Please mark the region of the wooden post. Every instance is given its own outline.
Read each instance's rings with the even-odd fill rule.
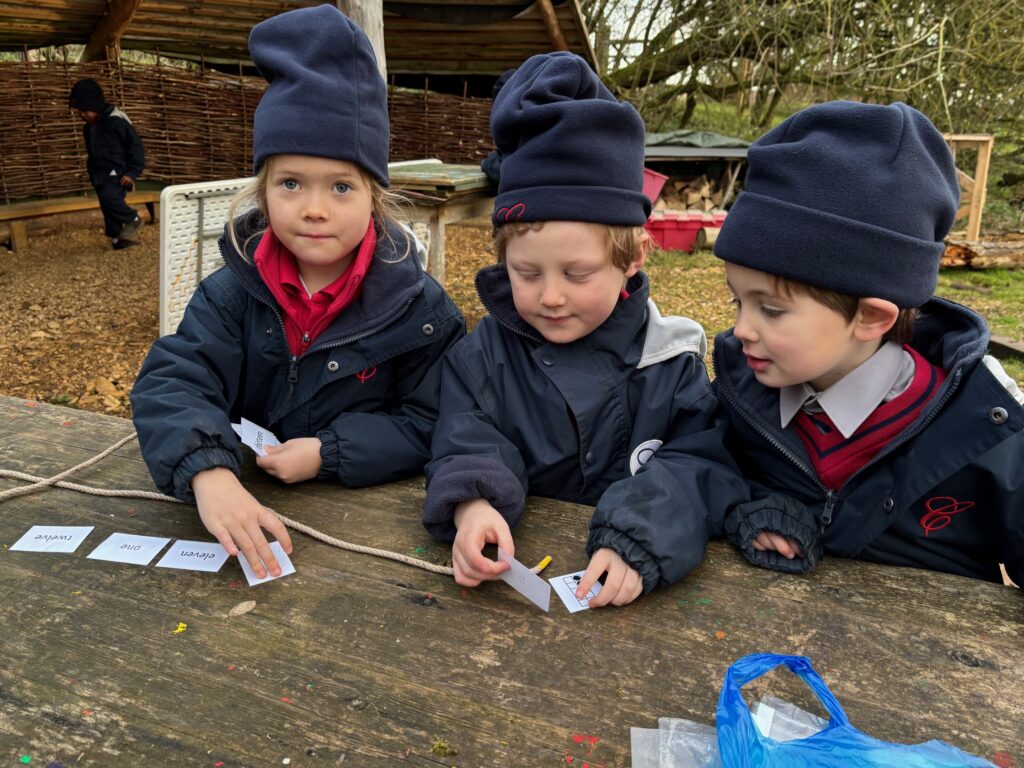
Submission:
[[[976,163],[968,208],[967,241],[979,241],[982,214],[986,196],[987,178],[994,141],[993,135],[987,134],[945,134],[945,139],[950,146],[955,158],[958,148],[971,148],[977,151]],[[967,191],[967,185],[963,185]]]
[[[386,80],[387,76],[386,55],[384,42],[383,23],[383,0],[336,0],[336,6],[361,28],[367,36],[374,51],[381,76]]]
[[[88,40],[81,57],[81,62],[101,61],[109,59],[108,50],[120,51],[120,38],[132,19],[142,0],[109,0],[104,14],[100,16]]]
[[[536,4],[543,20],[547,33],[552,45],[553,49],[563,51],[570,50],[561,29],[551,0],[537,0]]]
[[[28,239],[27,236],[26,225],[23,220],[13,220],[9,222],[9,227],[11,251],[15,253],[23,253],[27,248]]]

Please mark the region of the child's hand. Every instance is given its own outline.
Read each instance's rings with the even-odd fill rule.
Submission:
[[[265,529],[274,535],[288,554],[293,550],[290,538],[284,525],[277,516],[264,507],[246,490],[230,470],[220,467],[198,473],[191,481],[201,519],[208,530],[223,545],[230,555],[244,554],[257,578],[265,578],[264,562],[272,575],[279,577],[281,570],[261,530]]]
[[[753,548],[759,551],[775,551],[788,559],[792,559],[803,554],[797,542],[772,532],[766,531],[762,531],[753,539],[752,544]]]
[[[257,457],[256,464],[269,474],[286,483],[295,483],[314,478],[318,475],[322,461],[320,452],[321,442],[317,437],[291,439],[278,446],[265,447],[267,455]]]
[[[483,555],[482,550],[486,543],[495,543],[510,554],[514,556],[514,544],[509,526],[501,514],[484,499],[477,499],[457,505],[453,521],[458,530],[451,550],[456,582],[462,586],[475,587],[485,580],[492,579],[510,567],[507,563],[493,561]]]
[[[607,576],[598,595],[589,601],[589,608],[596,608],[610,604],[620,606],[630,603],[642,593],[643,583],[639,573],[625,562],[619,554],[609,548],[603,548],[595,552],[584,574],[576,591],[577,598],[583,598],[603,573],[607,572]]]

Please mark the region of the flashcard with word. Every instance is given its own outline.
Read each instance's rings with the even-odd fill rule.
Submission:
[[[16,542],[9,549],[13,551],[26,551],[60,553],[73,553],[95,527],[93,526],[48,526],[34,525]]]
[[[576,597],[576,590],[579,585],[585,571],[553,577],[548,580],[554,588],[556,593],[571,614],[589,609],[589,601],[599,593],[602,586],[600,582],[596,582],[585,597],[581,599]]]
[[[114,533],[88,555],[87,559],[94,559],[140,565],[147,565],[172,539],[121,533]]]
[[[251,448],[257,455],[262,456],[266,455],[265,447],[280,445],[278,438],[270,431],[242,417],[240,424],[240,438],[243,443]]]
[[[281,576],[276,577],[269,574],[265,577],[261,579],[256,577],[245,556],[240,554],[238,558],[249,585],[254,586],[295,573],[295,568],[279,542],[274,541],[269,544],[273,554],[282,570]]]
[[[509,563],[511,567],[500,574],[499,578],[511,586],[544,611],[549,611],[551,587],[541,578],[503,549],[498,547],[498,561]]]
[[[229,556],[227,551],[220,543],[199,541],[177,540],[157,563],[155,567],[210,572],[218,572]]]

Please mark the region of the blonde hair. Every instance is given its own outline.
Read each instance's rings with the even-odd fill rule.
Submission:
[[[642,241],[645,231],[642,226],[622,226],[598,224],[605,229],[606,240],[613,265],[626,272],[642,251]],[[515,222],[501,225],[495,232],[493,246],[499,263],[505,262],[508,245],[512,238],[523,234],[528,231],[536,231],[541,229],[545,222]]]
[[[855,319],[859,306],[859,298],[851,295],[828,289],[806,284],[775,275],[775,290],[783,296],[788,298],[794,294],[803,294],[826,307],[838,313],[849,323]],[[882,343],[890,341],[900,344],[911,343],[914,333],[914,325],[920,314],[918,309],[901,307],[893,325],[882,337]]]
[[[234,222],[239,213],[254,208],[258,210],[264,222],[269,220],[266,192],[271,163],[275,160],[272,155],[262,163],[256,176],[233,196],[228,207],[227,218],[229,222],[228,237],[231,244],[244,260],[248,260],[247,250],[251,242],[262,237],[266,227],[261,228],[248,236],[244,243],[240,242]],[[407,229],[402,222],[408,219],[407,211],[410,201],[402,195],[383,186],[357,165],[361,177],[371,190],[372,214],[378,239],[385,238],[395,247],[392,231],[396,228]],[[406,239],[404,250],[398,260],[408,257],[412,247],[412,236],[408,235]]]

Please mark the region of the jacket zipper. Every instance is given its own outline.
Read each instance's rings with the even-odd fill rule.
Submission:
[[[362,339],[374,334],[397,321],[401,316],[405,314],[415,301],[414,296],[394,315],[385,322],[366,331],[340,340],[331,344],[315,347],[306,351],[300,356],[289,354],[288,387],[285,397],[276,411],[272,413],[268,427],[282,416],[294,392],[295,385],[298,381],[298,365],[302,358],[314,351],[320,351],[346,345]],[[244,279],[239,279],[244,288],[252,297],[270,308],[277,319],[287,345],[287,334],[282,315],[274,303],[265,299],[252,289]],[[223,242],[219,240],[218,245],[224,264],[229,263]]]
[[[842,492],[854,478],[919,434],[942,408],[959,385],[962,369],[958,369],[954,372],[951,384],[928,418],[921,422],[917,427],[886,447],[868,462],[850,475],[836,491],[826,488],[818,476],[769,433],[753,420],[740,405],[728,386],[722,386],[721,389],[734,408],[752,428],[778,450],[814,482],[825,494],[825,505],[822,512],[819,533],[823,533],[831,522],[834,509]],[[718,379],[717,355],[712,356],[712,362]]]

